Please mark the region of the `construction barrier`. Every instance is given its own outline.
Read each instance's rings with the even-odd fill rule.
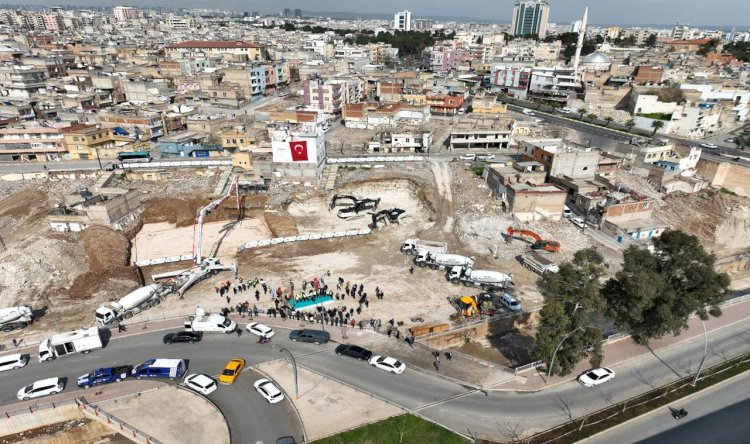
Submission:
[[[185,254],[183,255],[178,255],[166,257],[151,259],[147,259],[136,261],[135,265],[139,267],[143,267],[153,265],[158,265],[168,263],[173,263],[185,261],[192,261],[195,257],[191,254]]]
[[[231,160],[191,160],[189,161],[163,161],[141,162],[121,162],[120,167],[124,169],[138,169],[161,168],[178,168],[195,167],[218,166],[231,166]]]
[[[367,163],[390,162],[411,162],[424,161],[425,159],[423,156],[418,155],[414,156],[378,156],[335,158],[328,157],[325,161],[330,164],[355,163]]]
[[[353,229],[345,231],[328,232],[324,233],[304,234],[296,236],[281,237],[270,239],[249,241],[240,245],[238,248],[238,252],[248,249],[263,247],[285,243],[314,240],[348,237],[366,235],[370,234],[372,230],[368,228],[362,229]]]

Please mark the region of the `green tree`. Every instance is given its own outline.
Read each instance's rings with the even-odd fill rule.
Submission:
[[[603,257],[595,249],[587,249],[576,252],[572,261],[561,264],[559,273],[547,276],[539,282],[541,291],[545,298],[545,303],[540,313],[540,325],[535,339],[536,347],[535,358],[548,362],[548,371],[552,374],[568,375],[578,362],[586,357],[593,358],[595,364],[601,356],[591,352],[591,347],[601,341],[602,333],[601,329],[590,322],[592,318],[602,314],[605,308],[599,289],[599,280],[603,273]]]
[[[646,47],[648,47],[652,48],[656,46],[657,38],[657,37],[656,33],[652,33],[645,39],[644,43]]]
[[[634,120],[632,118],[625,123],[625,125],[628,129],[629,132],[632,131],[632,128],[637,125],[636,124]]]
[[[719,305],[729,290],[729,279],[727,273],[717,273],[714,268],[715,257],[704,250],[696,237],[677,230],[666,230],[662,235],[654,240],[655,254],[634,245],[625,250],[623,267],[614,278],[606,282],[601,292],[606,304],[607,317],[613,321],[617,327],[632,334],[639,343],[646,344],[652,339],[657,339],[669,333],[677,335],[686,328],[689,316],[694,312],[704,321],[710,316],[719,316],[721,312]]]
[[[292,23],[288,22],[286,22],[282,25],[282,29],[286,31],[294,31],[296,30],[296,26]]]
[[[577,111],[581,118],[587,113],[587,110],[584,108],[579,108]]]
[[[716,39],[713,39],[700,46],[697,52],[698,55],[704,56],[704,57],[710,53],[715,51],[720,44],[720,40]]]
[[[588,113],[587,116],[591,122],[593,122],[597,119],[597,115],[594,113]]]
[[[654,137],[656,133],[659,129],[663,128],[665,124],[664,121],[658,120],[654,120],[651,125],[652,126],[653,130],[651,137]]]
[[[607,116],[603,119],[605,120],[607,128],[614,120],[614,118],[610,116]]]

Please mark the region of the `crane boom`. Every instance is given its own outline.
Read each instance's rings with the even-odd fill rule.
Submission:
[[[195,225],[196,227],[194,243],[194,250],[195,264],[200,265],[202,261],[202,229],[205,216],[215,209],[230,197],[233,193],[237,192],[238,184],[238,176],[235,176],[226,194],[220,198],[213,201],[199,211],[197,215]],[[238,208],[239,206],[239,199],[238,201]]]

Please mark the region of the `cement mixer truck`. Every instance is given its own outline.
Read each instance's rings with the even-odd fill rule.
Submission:
[[[159,304],[164,296],[169,293],[171,289],[155,282],[154,284],[139,288],[123,297],[119,300],[108,305],[103,306],[97,309],[95,315],[97,322],[103,326],[108,326],[120,321],[131,318],[135,314],[139,313]]]
[[[447,244],[443,242],[424,240],[414,238],[412,239],[406,239],[400,248],[401,252],[410,255],[417,254],[418,251],[429,251],[435,253],[447,253]]]
[[[414,260],[415,264],[420,267],[428,267],[432,269],[440,269],[442,270],[456,266],[463,267],[472,267],[474,264],[474,259],[460,255],[454,254],[436,253],[420,250]]]
[[[503,288],[512,284],[512,274],[507,274],[500,272],[484,270],[475,270],[470,267],[453,266],[446,274],[446,278],[453,283],[461,283],[467,286],[479,287],[486,289],[494,286]]]
[[[0,330],[4,332],[8,332],[22,329],[33,323],[34,317],[31,307],[27,306],[18,306],[16,307],[0,308]]]

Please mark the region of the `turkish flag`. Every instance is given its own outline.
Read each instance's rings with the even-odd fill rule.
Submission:
[[[307,141],[293,141],[289,143],[291,153],[292,161],[296,162],[301,161],[308,161],[307,145]]]

